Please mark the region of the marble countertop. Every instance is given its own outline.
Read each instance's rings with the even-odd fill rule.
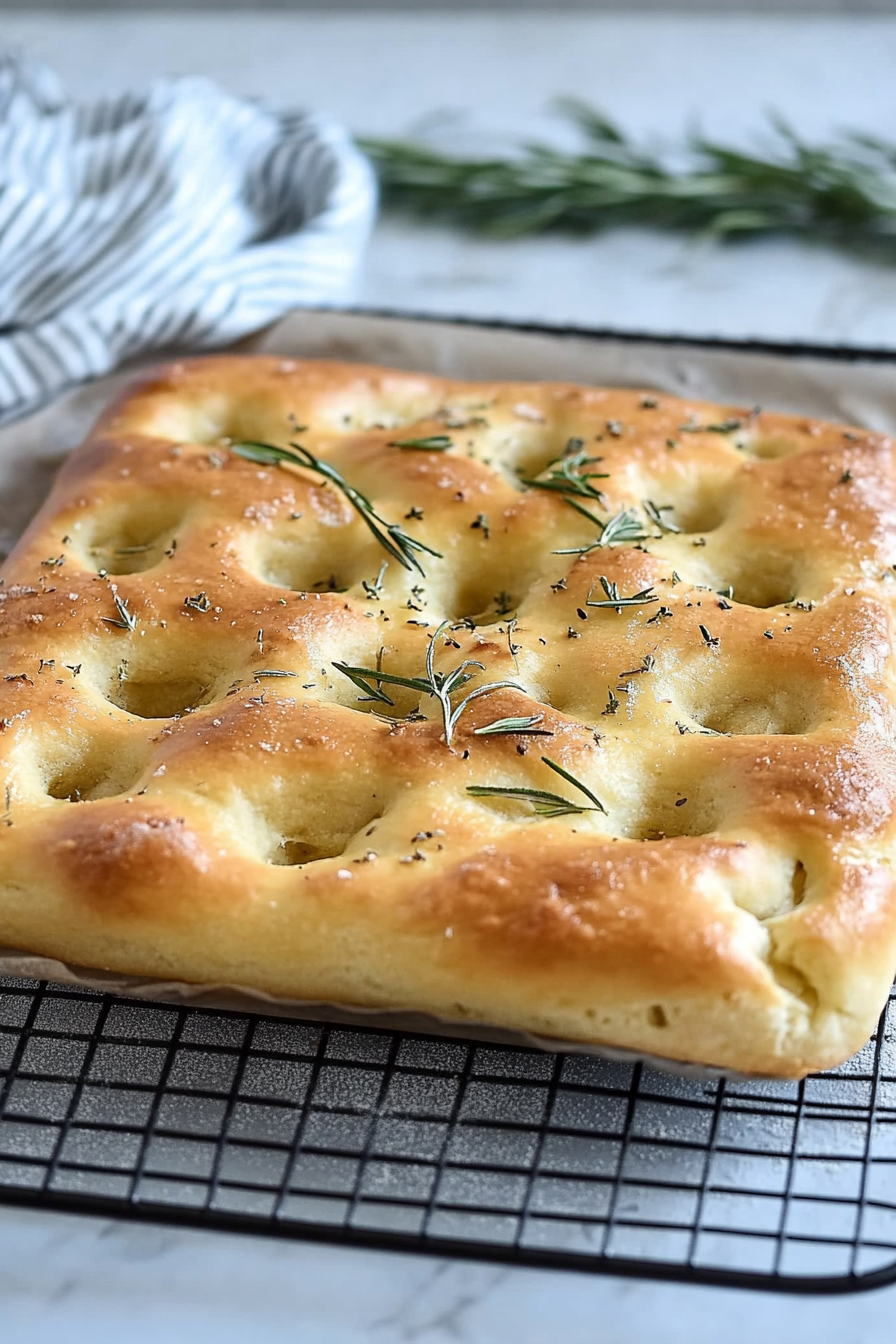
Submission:
[[[289,1339],[330,1344],[443,1344],[547,1344],[560,1338],[568,1344],[715,1344],[722,1330],[728,1344],[809,1338],[824,1344],[890,1344],[896,1288],[840,1298],[786,1296],[543,1270],[523,1269],[447,1259],[355,1249],[9,1209],[0,1205],[0,1303],[10,1339],[102,1343],[126,1336],[134,1344],[189,1338],[197,1344],[245,1344],[245,1340]]]
[[[7,1338],[34,1344],[103,1344],[126,1337],[130,1344],[189,1339],[192,1344],[251,1344],[270,1339],[316,1344],[603,1344],[719,1344],[756,1344],[811,1339],[817,1344],[892,1344],[896,1288],[836,1298],[792,1296],[522,1268],[430,1257],[18,1210],[0,1205],[0,1311]]]
[[[140,85],[163,72],[204,73],[245,94],[331,109],[357,131],[401,135],[436,108],[458,113],[455,134],[466,143],[552,130],[544,108],[560,92],[588,97],[637,131],[675,135],[696,117],[712,135],[746,139],[760,127],[762,108],[776,106],[807,135],[822,135],[845,123],[896,138],[896,17],[742,15],[412,15],[55,13],[23,10],[3,12],[1,40],[25,45],[55,66],[72,92],[84,96]],[[896,1287],[844,1298],[796,1297],[528,1269],[56,1214],[0,1205],[0,1313],[10,1339],[83,1341],[189,1339],[196,1344],[281,1338],[335,1344],[440,1343],[669,1344],[750,1344],[812,1337],[819,1344],[890,1344],[896,1312]],[[715,249],[634,230],[595,240],[550,239],[501,244],[386,220],[375,234],[358,298],[373,307],[670,332],[896,347],[896,272],[839,254],[780,242]]]

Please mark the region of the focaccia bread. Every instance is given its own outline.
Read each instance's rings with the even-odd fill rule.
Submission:
[[[642,393],[553,384],[475,384],[367,367],[251,356],[207,358],[164,368],[112,407],[63,470],[47,503],[6,565],[0,610],[0,943],[89,967],[188,982],[242,985],[297,999],[403,1009],[771,1075],[796,1076],[846,1059],[872,1031],[896,969],[893,595],[896,590],[896,472],[888,438],[811,421]]]

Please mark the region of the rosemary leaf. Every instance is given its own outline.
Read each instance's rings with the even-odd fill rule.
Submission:
[[[473,797],[501,797],[530,802],[536,815],[550,818],[565,815],[596,811],[606,814],[606,810],[591,790],[557,764],[546,757],[541,757],[542,762],[572,785],[578,791],[590,800],[590,804],[578,803],[563,796],[547,791],[523,787],[484,786],[478,785],[468,786],[466,791]]]
[[[543,755],[542,762],[572,785],[577,790],[590,800],[596,810],[606,814],[606,810],[593,792],[584,784],[558,764]]]
[[[743,427],[743,422],[739,419],[729,419],[722,422],[704,425],[695,422],[679,426],[680,432],[695,433],[713,433],[725,435],[732,433]]]
[[[391,705],[395,704],[382,689],[382,683],[398,686],[423,693],[430,693],[429,683],[421,678],[407,678],[386,673],[376,669],[370,669],[349,666],[341,662],[333,662],[332,666],[351,681],[370,698]]]
[[[514,735],[549,736],[554,734],[550,731],[536,726],[544,721],[541,713],[529,716],[521,717],[506,717],[474,729],[474,735],[516,734]]]
[[[265,443],[253,441],[243,441],[230,444],[230,451],[237,456],[249,461],[262,465],[278,465],[282,462],[290,465],[299,466],[304,465],[295,453],[289,449]]]
[[[443,452],[453,448],[453,441],[448,435],[433,435],[431,436],[395,441],[391,441],[388,446],[409,450],[415,450]]]
[[[483,685],[474,689],[460,702],[454,710],[447,714],[445,719],[446,741],[450,747],[454,730],[461,715],[466,708],[473,700],[500,689],[506,689],[523,690],[518,684],[511,681],[500,681]]]
[[[467,793],[474,797],[501,797],[531,802],[537,816],[552,817],[570,814],[576,814],[590,809],[581,807],[559,795],[544,791],[520,787],[480,786],[467,786]]]

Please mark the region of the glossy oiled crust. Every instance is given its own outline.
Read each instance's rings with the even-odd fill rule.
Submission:
[[[756,1072],[795,1075],[844,1060],[872,1031],[896,967],[893,600],[896,554],[896,477],[889,439],[804,420],[643,394],[554,384],[470,384],[361,366],[223,356],[172,366],[136,388],[108,413],[61,473],[51,497],[8,563],[0,599],[0,769],[7,796],[0,834],[0,943],[122,973],[247,986],[302,999],[405,1008]],[[393,687],[394,706],[368,702],[334,662],[420,677],[430,637],[446,617],[456,624],[436,642],[435,667],[444,672],[470,656],[485,665],[467,688],[498,680],[517,683],[472,701],[447,746],[437,700]],[[381,513],[443,556],[419,555],[426,575],[406,571],[384,551],[341,492],[312,471],[254,464],[228,450],[232,441],[293,439],[336,467]],[[597,528],[560,493],[521,484],[546,474],[572,438],[583,440],[602,499],[577,499],[601,520],[635,506],[647,539],[565,555],[596,540]],[[592,790],[607,810],[538,818],[529,802],[470,795],[471,784],[539,789],[584,800],[543,758],[548,757]],[[503,717],[534,715],[546,737],[473,732]],[[617,609],[586,605],[605,597],[601,577],[623,597],[648,590],[659,599]],[[391,446],[438,434],[452,440],[447,452]]]

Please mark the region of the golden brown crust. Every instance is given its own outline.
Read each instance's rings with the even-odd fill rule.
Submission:
[[[73,456],[7,566],[0,594],[0,762],[6,792],[0,836],[0,943],[122,973],[243,984],[288,997],[402,1008],[769,1074],[797,1075],[842,1061],[870,1034],[896,968],[894,611],[896,496],[893,443],[880,434],[636,392],[546,384],[468,384],[372,368],[261,357],[215,357],[167,367],[129,392]],[[294,437],[373,500],[380,515],[435,551],[416,573],[389,557],[342,492],[313,471],[250,462],[233,450],[234,440],[287,444]],[[483,665],[468,686],[512,682],[469,703],[447,745],[438,701],[407,687],[372,705],[336,662],[419,679],[434,631],[449,620],[433,651],[442,674],[471,657]],[[542,759],[546,757],[587,786],[606,809],[537,818],[527,800],[470,794],[470,786],[533,789],[584,799]],[[599,495],[573,496],[524,484],[558,469],[570,439]],[[568,504],[570,498],[600,522],[633,508],[644,538],[593,547],[600,527]],[[536,716],[540,736],[476,733],[497,719]],[[449,449],[395,447],[395,443],[447,437]],[[639,602],[596,608],[606,590]]]

